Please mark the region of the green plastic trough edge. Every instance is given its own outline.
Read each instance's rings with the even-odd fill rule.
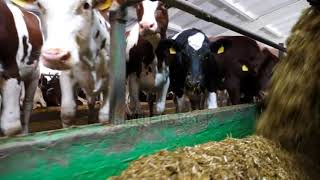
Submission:
[[[212,110],[195,111],[190,113],[167,115],[129,121],[125,124],[116,126],[90,125],[77,127],[66,129],[31,134],[27,136],[20,136],[12,138],[0,138],[0,180],[37,179],[90,179],[101,180],[106,179],[111,176],[118,175],[134,160],[142,156],[151,154],[162,149],[173,150],[179,147],[187,146],[191,146],[212,141],[218,141],[223,139],[227,136],[241,138],[253,133],[255,121],[257,114],[255,105],[240,105]]]

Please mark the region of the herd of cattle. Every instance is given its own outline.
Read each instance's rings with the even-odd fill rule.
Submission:
[[[86,98],[89,112],[93,112],[97,98],[101,98],[98,120],[102,123],[109,123],[109,103],[108,92],[109,88],[110,38],[110,27],[108,21],[108,11],[99,9],[104,1],[98,0],[34,0],[33,4],[39,12],[39,16],[8,0],[0,2],[0,56],[1,114],[0,121],[1,131],[6,135],[13,135],[21,132],[28,133],[28,125],[32,109],[39,102],[41,106],[52,105],[61,106],[61,118],[63,127],[69,127],[73,122],[76,112],[78,96]],[[126,34],[127,48],[126,46],[127,96],[126,101],[128,109],[128,115],[134,117],[141,115],[140,94],[144,91],[149,102],[151,114],[160,114],[164,113],[168,91],[174,93],[177,113],[196,109],[217,108],[217,91],[229,93],[231,104],[250,103],[263,98],[269,80],[272,74],[272,70],[278,61],[278,57],[268,48],[260,45],[252,39],[242,36],[207,37],[201,30],[194,28],[185,30],[171,37],[166,36],[169,21],[167,7],[160,1],[145,0],[135,5],[138,21]],[[60,81],[56,75],[48,82],[44,76],[40,76],[39,62],[50,69],[61,70]],[[111,8],[118,7],[122,0],[113,0]],[[22,120],[20,120],[20,104],[23,104]]]

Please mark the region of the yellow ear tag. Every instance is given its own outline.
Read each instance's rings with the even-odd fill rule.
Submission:
[[[218,49],[217,54],[220,54],[224,52],[224,46],[222,46]]]
[[[112,0],[105,0],[104,2],[99,4],[97,7],[98,9],[102,11],[110,8],[112,4]]]
[[[170,54],[176,54],[176,53],[175,49],[171,47],[169,50]]]
[[[245,65],[242,66],[242,71],[246,72],[249,71],[248,67]]]
[[[24,7],[28,4],[28,2],[24,0],[11,0],[12,2],[19,6]]]

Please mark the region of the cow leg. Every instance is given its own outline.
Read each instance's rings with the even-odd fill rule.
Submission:
[[[176,96],[176,111],[177,113],[186,112],[188,111],[188,108],[185,95],[183,95],[180,97]]]
[[[21,110],[23,106],[23,102],[25,98],[25,89],[24,82],[22,82],[20,83],[21,87],[20,100],[20,104]]]
[[[75,117],[76,111],[76,103],[74,97],[74,91],[73,89],[75,85],[75,81],[71,76],[71,72],[69,71],[67,72],[62,72],[60,78],[61,98],[61,115],[62,125],[65,129],[66,128],[72,125]]]
[[[103,98],[101,107],[99,111],[99,122],[104,124],[108,124],[109,122],[110,107],[110,103],[109,99],[108,92],[106,89],[104,92],[103,90]]]
[[[148,93],[148,98],[147,96],[149,108],[149,117],[152,117],[154,114],[153,109],[154,101],[153,94],[152,93]]]
[[[129,92],[130,104],[129,106],[133,116],[136,118],[140,117],[142,114],[141,107],[139,99],[139,92],[140,86],[139,88],[138,78],[136,74],[137,73],[133,73],[128,76],[129,83]]]
[[[207,103],[208,109],[213,109],[218,107],[217,102],[217,96],[215,92],[209,92],[207,95]]]
[[[165,111],[166,99],[170,83],[170,79],[168,77],[167,80],[160,90],[157,95],[156,112],[157,114],[161,114]]]
[[[33,77],[30,81],[25,81],[25,97],[23,105],[23,123],[22,121],[23,127],[23,134],[28,134],[29,130],[29,122],[31,114],[33,107],[33,103],[36,90],[36,89],[38,85],[38,79],[36,75],[34,79]]]
[[[17,79],[11,78],[10,79],[3,81],[1,89],[2,101],[1,122],[1,129],[4,134],[9,136],[12,135],[16,134],[20,132],[22,128],[20,118],[20,99],[21,87]]]
[[[240,79],[235,77],[229,77],[231,78],[226,78],[225,81],[225,85],[229,95],[232,105],[240,104],[240,94],[241,96],[240,87]]]
[[[88,97],[88,107],[89,111],[88,118],[88,124],[92,124],[97,123],[96,117],[95,104],[96,101],[95,100],[96,97]]]

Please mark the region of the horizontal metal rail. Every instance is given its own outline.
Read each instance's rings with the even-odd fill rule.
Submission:
[[[286,48],[261,36],[237,26],[233,24],[223,20],[215,16],[214,15],[203,10],[199,7],[185,0],[160,0],[165,3],[170,7],[174,7],[181,10],[189,13],[200,19],[204,20],[208,22],[211,22],[218,25],[236,32],[249,37],[260,42],[275,48],[281,51],[286,52]],[[142,0],[127,0],[125,6],[133,5],[134,4],[141,1]]]

